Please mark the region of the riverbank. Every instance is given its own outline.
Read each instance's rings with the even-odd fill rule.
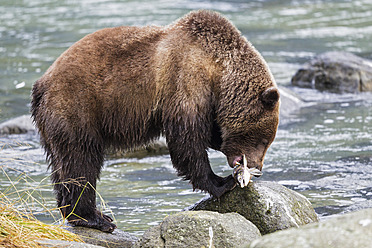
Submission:
[[[372,231],[372,208],[357,211],[342,215],[338,215],[323,221],[318,222],[313,209],[307,199],[297,193],[275,184],[276,183],[252,183],[245,189],[237,188],[218,200],[212,197],[203,199],[185,211],[167,216],[160,224],[147,230],[143,236],[139,238],[117,229],[111,234],[92,229],[79,227],[69,227],[68,230],[80,235],[86,243],[103,247],[139,247],[143,248],[148,247],[245,247],[253,248],[290,247],[298,248],[307,247],[368,247],[370,243],[370,235]],[[64,247],[70,243],[54,241],[43,241],[42,244],[53,244],[53,247]],[[85,243],[80,247],[89,247]],[[270,226],[270,231],[266,228]],[[281,220],[277,220],[278,216]]]

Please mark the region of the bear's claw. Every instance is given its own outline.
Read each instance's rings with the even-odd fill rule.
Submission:
[[[97,210],[95,215],[94,215],[88,219],[76,218],[73,219],[69,218],[69,224],[73,226],[80,226],[84,227],[97,229],[104,232],[112,233],[117,227],[115,224],[111,223],[113,220],[112,218],[104,214]]]

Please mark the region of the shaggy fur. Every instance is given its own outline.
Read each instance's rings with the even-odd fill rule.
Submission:
[[[32,93],[32,115],[37,126],[50,164],[58,204],[63,214],[72,224],[91,227],[110,232],[116,227],[110,217],[103,215],[95,209],[96,197],[94,189],[101,170],[105,151],[111,147],[129,149],[148,143],[162,134],[166,137],[173,165],[177,169],[178,175],[191,182],[193,188],[208,192],[218,197],[236,185],[231,175],[225,178],[215,175],[210,166],[206,150],[212,148],[224,152],[231,167],[246,153],[250,167],[262,168],[263,158],[276,133],[278,122],[279,94],[272,76],[262,57],[231,23],[220,15],[209,11],[196,11],[189,14],[166,27],[121,27],[104,29],[86,36],[64,52],[35,84]]]

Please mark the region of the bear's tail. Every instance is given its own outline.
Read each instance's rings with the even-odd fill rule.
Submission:
[[[31,103],[31,116],[37,128],[40,130],[40,123],[43,118],[40,109],[42,109],[42,104],[44,96],[46,90],[42,82],[42,79],[38,79],[34,84],[32,89],[31,98],[32,96]]]

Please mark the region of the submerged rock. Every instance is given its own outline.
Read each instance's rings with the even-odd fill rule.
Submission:
[[[260,237],[259,230],[253,224],[237,213],[220,214],[215,212],[205,211],[185,211],[166,217],[160,225],[149,229],[143,236],[133,247],[221,247],[238,247],[247,244]]]
[[[4,122],[0,124],[0,134],[19,134],[26,133],[30,131],[35,131],[35,127],[29,115],[23,115],[18,117],[17,117]]]
[[[267,235],[266,235],[244,247],[255,248],[285,248],[289,247],[293,248],[314,247],[371,247],[372,221],[372,209],[367,209],[356,212],[350,213],[332,218],[318,223],[314,223],[298,228],[293,228]]]
[[[372,91],[372,61],[362,58],[350,53],[342,52],[328,52],[315,57],[314,59],[307,63],[300,69],[296,73],[292,78],[292,85],[301,87],[310,88],[337,93],[355,93],[359,92]]]
[[[132,247],[133,245],[138,239],[137,237],[129,233],[120,230],[116,228],[113,233],[106,233],[96,229],[81,227],[75,227],[65,226],[64,228],[69,231],[76,234],[86,243],[100,246],[105,247],[115,248],[124,247],[122,248],[128,247]]]
[[[154,140],[148,144],[137,148],[131,151],[116,151],[110,155],[116,157],[133,158],[144,158],[148,156],[156,156],[160,155],[169,154],[169,152],[166,141],[165,137],[161,136],[161,137]]]
[[[292,227],[298,227],[305,224],[318,221],[318,218],[313,208],[307,198],[296,192],[276,183],[270,182],[259,181],[250,183],[247,187],[243,188],[237,187],[233,190],[225,194],[219,199],[215,197],[211,196],[206,197],[194,205],[185,210],[202,210],[215,211],[221,213],[225,213],[236,212],[243,216],[257,226],[262,235],[285,229]]]

